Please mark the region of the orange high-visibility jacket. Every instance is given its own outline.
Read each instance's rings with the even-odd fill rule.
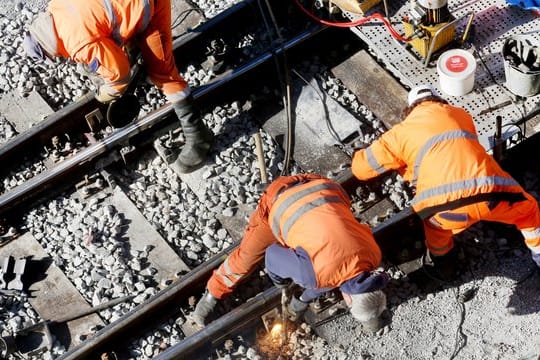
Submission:
[[[160,0],[154,8],[154,0],[52,0],[49,4],[48,9],[53,18],[58,40],[58,56],[66,57],[88,65],[91,71],[95,71],[101,76],[112,94],[120,94],[129,84],[130,66],[129,59],[122,47],[137,35],[146,38],[145,43],[151,49],[142,52],[149,75],[157,86],[163,89],[165,95],[181,91],[186,87],[186,83],[180,76],[175,66],[171,48],[172,40],[170,25],[170,0]],[[171,45],[158,43],[165,40],[170,41]],[[157,34],[148,34],[153,31]]]
[[[310,257],[317,282],[317,287],[322,288],[336,287],[363,272],[370,272],[379,266],[382,255],[369,227],[358,222],[350,210],[350,200],[339,185],[326,179],[317,179],[292,186],[280,194],[273,204],[268,217],[268,222],[274,235],[282,245],[294,249],[300,247],[304,249]]]
[[[376,177],[389,170],[397,170],[405,180],[417,188],[411,205],[417,213],[428,208],[481,194],[496,192],[523,193],[523,189],[509,174],[502,170],[496,161],[487,153],[478,140],[472,117],[464,109],[433,101],[426,101],[416,106],[404,120],[385,133],[367,148],[358,151],[353,155],[352,166],[353,173],[358,179],[365,180]]]

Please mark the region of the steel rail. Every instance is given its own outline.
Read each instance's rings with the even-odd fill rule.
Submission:
[[[54,136],[65,132],[72,129],[83,128],[85,121],[84,115],[94,110],[104,106],[99,104],[95,99],[93,94],[87,94],[75,102],[67,105],[60,110],[48,116],[42,121],[33,126],[25,132],[17,136],[0,147],[0,163],[5,164],[12,163],[20,159],[22,153],[28,154],[29,150],[39,151]]]
[[[126,333],[132,333],[134,328],[145,330],[148,324],[148,319],[154,319],[160,316],[163,308],[180,302],[188,297],[192,289],[199,287],[207,281],[214,269],[218,267],[236,246],[234,245],[216,255],[206,262],[200,265],[181,278],[176,281],[165,289],[159,292],[152,298],[148,301],[139,305],[121,318],[98,331],[95,335],[62,355],[59,359],[66,360],[79,360],[99,357],[106,347],[115,348],[114,342],[121,336],[126,336]]]
[[[272,287],[239,306],[229,313],[209,324],[205,328],[165,350],[154,359],[158,360],[189,359],[189,355],[206,346],[217,343],[219,339],[231,336],[236,331],[250,322],[259,321],[259,317],[273,307],[279,306],[281,294],[277,288]],[[396,240],[415,234],[417,238],[423,237],[423,226],[421,220],[409,206],[374,228],[372,233],[386,258],[390,252],[383,250],[396,247]],[[510,158],[522,159],[531,157],[524,157],[523,153],[530,153],[530,149],[537,149],[540,142],[540,135],[531,137],[523,142],[521,148],[515,147],[508,152],[507,162],[510,166],[516,164]],[[341,172],[335,180],[345,187],[351,187],[355,182],[350,169]],[[517,167],[527,168],[527,164],[521,163],[510,170],[511,173],[518,173]]]
[[[212,273],[239,244],[238,242],[224,251],[213,257],[193,270],[183,278],[174,283],[143,304],[138,306],[115,322],[104,327],[96,335],[64,354],[60,359],[65,360],[88,359],[114,348],[119,338],[141,330],[136,327],[144,323],[147,329],[149,319],[155,321],[157,316],[163,316],[162,308],[177,302],[184,301],[191,295],[190,291],[197,288],[201,291]],[[158,360],[184,358],[188,354],[221,337],[227,336],[250,321],[255,320],[267,311],[280,303],[281,292],[272,287],[214,321],[199,332],[183,340],[159,355]],[[396,216],[395,220],[391,219],[375,228],[373,232],[377,242],[387,241],[384,237],[389,236],[392,241],[395,233],[402,233],[404,226],[418,226],[407,217]],[[350,170],[342,171],[334,180],[347,189],[352,189],[356,183]]]
[[[27,202],[51,188],[50,184],[61,179],[80,165],[93,161],[114,149],[126,144],[132,137],[156,126],[164,119],[169,116],[174,116],[174,109],[168,104],[150,113],[131,124],[115,131],[105,139],[93,144],[54,167],[37,175],[6,193],[0,195],[0,216],[12,211],[15,207]],[[316,25],[287,41],[284,45],[263,54],[249,63],[242,66],[217,81],[194,89],[193,94],[194,101],[200,101],[200,97],[209,96],[227,84],[245,75],[266,63],[276,55],[291,49],[321,32],[326,28]]]
[[[191,354],[196,351],[212,342],[217,343],[222,339],[233,334],[236,330],[256,321],[259,321],[260,317],[273,308],[280,305],[281,291],[275,287],[271,287],[263,292],[214,321],[207,325],[201,330],[167,349],[153,359],[158,360],[181,359],[189,359]]]
[[[29,150],[38,151],[42,150],[43,146],[48,143],[53,136],[63,133],[87,128],[85,115],[96,109],[100,109],[104,113],[106,109],[105,105],[99,103],[95,98],[93,93],[88,93],[80,98],[47,117],[26,131],[0,147],[0,163],[5,164],[19,162],[21,153],[28,154]],[[203,39],[222,33],[224,28],[229,29],[231,20],[236,24],[243,24],[246,18],[252,18],[246,15],[255,0],[245,0],[233,6],[193,29],[173,42],[173,51],[177,60],[181,58],[181,55],[193,51],[185,49],[191,49],[197,46]]]
[[[44,191],[49,188],[48,184],[53,181],[64,176],[78,166],[93,160],[114,148],[126,143],[131,137],[148,129],[158,124],[161,120],[170,110],[170,105],[167,105],[154,112],[123,128],[116,130],[106,138],[96,143],[91,145],[67,159],[63,161],[53,168],[45,171],[37,175],[20,185],[0,196],[0,215],[10,211],[21,202],[29,199],[33,196],[40,194]]]

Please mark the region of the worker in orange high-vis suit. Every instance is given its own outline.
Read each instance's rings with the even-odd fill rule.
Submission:
[[[288,306],[289,315],[294,320],[298,319],[307,308],[309,302],[332,289],[339,288],[354,317],[374,329],[379,327],[379,316],[386,307],[386,298],[381,289],[386,285],[388,278],[386,273],[377,271],[381,258],[381,253],[369,227],[358,222],[350,210],[350,199],[338,183],[314,174],[279,177],[271,183],[262,195],[257,208],[252,215],[241,243],[212,275],[207,284],[207,290],[196,306],[192,318],[201,325],[205,324],[219,300],[229,295],[239,283],[255,270],[264,257],[268,275],[277,286],[286,286],[291,280],[305,289],[299,297],[293,297]]]
[[[170,0],[51,0],[46,12],[40,13],[30,26],[23,43],[24,48],[29,56],[51,62],[54,57],[69,58],[84,65],[88,70],[98,75],[104,81],[95,94],[98,101],[108,103],[120,97],[126,89],[132,76],[130,60],[126,49],[135,46],[140,50],[148,76],[157,87],[161,89],[171,103],[181,123],[187,141],[178,157],[172,166],[181,173],[190,172],[202,166],[213,144],[214,136],[193,109],[190,95],[192,90],[178,72],[172,52],[171,7]]]
[[[521,187],[519,183],[501,168],[494,158],[487,153],[478,140],[472,117],[465,110],[448,104],[431,85],[423,85],[410,90],[405,118],[366,148],[355,152],[352,161],[352,172],[358,179],[363,180],[374,178],[390,170],[397,170],[415,189],[415,195],[411,202],[412,209],[423,219],[427,249],[437,271],[438,264],[441,271],[438,275],[445,277],[454,275],[452,267],[455,261],[449,252],[453,247],[453,235],[461,232],[480,220],[514,224],[521,232],[535,262],[540,266],[540,214],[537,201]]]

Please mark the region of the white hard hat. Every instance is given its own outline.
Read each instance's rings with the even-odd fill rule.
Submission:
[[[350,311],[354,318],[361,322],[366,322],[378,318],[381,314],[386,308],[387,301],[386,300],[386,296],[383,291],[379,290],[376,291],[350,295],[352,300],[350,307]]]
[[[426,97],[433,96],[440,96],[440,95],[437,91],[432,85],[428,84],[424,84],[412,88],[409,92],[408,97],[408,105],[410,105],[419,100]]]

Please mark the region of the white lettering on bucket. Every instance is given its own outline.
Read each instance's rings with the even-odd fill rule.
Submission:
[[[466,58],[460,55],[457,55],[449,57],[446,63],[446,67],[449,71],[454,72],[462,72],[467,68],[468,64]]]

